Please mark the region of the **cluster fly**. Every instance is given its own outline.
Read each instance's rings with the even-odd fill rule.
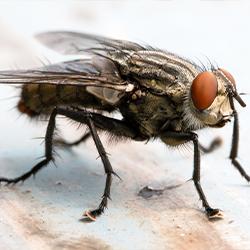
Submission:
[[[37,163],[31,170],[16,178],[0,178],[1,183],[14,184],[25,180],[35,174],[54,160],[53,149],[55,142],[54,134],[57,115],[61,115],[88,126],[89,132],[73,144],[68,144],[63,139],[59,142],[65,145],[76,145],[91,136],[95,144],[102,161],[106,175],[106,182],[101,202],[97,208],[84,213],[91,221],[103,213],[107,205],[110,194],[112,175],[117,175],[114,171],[98,134],[98,130],[107,131],[113,136],[127,138],[138,141],[146,141],[152,138],[159,138],[164,143],[171,146],[177,146],[192,141],[194,148],[194,166],[192,179],[208,218],[222,218],[221,210],[213,208],[209,205],[200,183],[200,150],[210,151],[200,145],[198,136],[194,131],[208,127],[217,128],[223,127],[232,117],[234,120],[230,158],[233,165],[248,182],[250,177],[241,166],[237,159],[239,135],[238,115],[234,103],[235,99],[243,107],[247,106],[237,92],[235,79],[228,71],[222,68],[212,66],[207,68],[169,52],[127,41],[110,39],[103,37],[73,32],[66,32],[56,31],[43,33],[36,36],[39,41],[48,47],[62,54],[79,55],[85,54],[89,57],[45,66],[41,68],[28,70],[4,71],[0,72],[0,84],[22,84],[21,96],[17,106],[19,111],[33,118],[44,116],[49,117],[45,138],[45,154],[44,159]],[[121,113],[122,119],[115,119],[107,114],[115,112]],[[211,149],[219,142],[213,141]]]

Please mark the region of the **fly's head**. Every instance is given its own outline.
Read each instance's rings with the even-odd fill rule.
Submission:
[[[236,99],[243,107],[247,106],[245,104],[238,94],[236,88],[236,84],[235,80],[231,74],[224,69],[219,68],[209,71],[205,71],[198,74],[188,86],[188,93],[185,102],[184,119],[188,129],[193,130],[199,129],[205,127],[222,127],[235,115],[236,111],[234,107],[233,99]]]

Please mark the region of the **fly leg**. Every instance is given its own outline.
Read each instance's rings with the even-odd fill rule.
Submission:
[[[109,132],[115,135],[130,138],[136,140],[145,140],[145,138],[138,136],[137,132],[133,129],[124,121],[117,120],[112,118],[106,117],[100,114],[92,113],[83,110],[79,111],[72,110],[68,109],[58,108],[57,113],[78,122],[86,124],[89,128],[96,147],[102,161],[106,175],[106,180],[105,187],[101,202],[97,208],[93,210],[85,212],[85,216],[92,220],[95,220],[97,216],[101,215],[106,207],[107,207],[108,199],[110,199],[110,191],[112,179],[112,175],[119,176],[114,172],[109,160],[106,152],[100,139],[97,132],[97,129],[101,129]]]
[[[92,113],[85,111],[77,111],[60,108],[55,108],[51,114],[47,128],[45,139],[45,159],[40,162],[32,168],[32,169],[21,176],[13,179],[4,178],[0,178],[0,182],[12,183],[16,183],[20,181],[24,181],[32,175],[36,174],[39,170],[46,166],[49,162],[54,160],[52,155],[53,147],[52,148],[53,140],[53,136],[55,128],[55,121],[56,115],[62,115],[71,119],[78,122],[88,125],[90,130],[99,154],[102,160],[104,167],[106,175],[107,174],[105,187],[103,197],[102,195],[102,200],[97,209],[92,210],[87,212],[86,214],[90,219],[95,220],[96,216],[100,215],[104,210],[107,206],[107,202],[110,197],[110,190],[112,178],[112,174],[115,174],[117,176],[113,170],[107,155],[98,135],[96,128],[110,132],[114,135],[128,138],[139,141],[144,141],[148,138],[143,137],[128,124],[124,121],[106,117],[100,114]]]
[[[200,154],[198,138],[197,134],[193,133],[190,134],[190,138],[193,142],[194,146],[194,163],[193,180],[197,191],[202,202],[203,207],[204,207],[206,212],[209,219],[217,219],[222,218],[223,215],[222,214],[220,210],[218,209],[211,208],[208,202],[200,184]]]
[[[11,183],[15,184],[21,181],[23,182],[31,176],[37,174],[37,172],[47,165],[50,161],[54,161],[52,152],[53,150],[52,146],[54,129],[55,129],[55,118],[57,113],[56,108],[51,114],[49,120],[49,121],[46,132],[45,139],[45,159],[41,161],[37,164],[29,171],[18,177],[12,179],[1,177],[0,179],[0,183],[3,182],[8,183],[6,184],[11,184]]]
[[[161,134],[161,138],[164,142],[164,139],[172,138],[176,140],[181,140],[179,141],[183,143],[190,141],[192,141],[194,146],[194,167],[192,180],[193,180],[195,186],[200,198],[202,202],[202,204],[205,209],[207,215],[209,219],[217,219],[222,217],[222,214],[220,210],[212,208],[209,204],[204,193],[200,183],[200,151],[199,146],[198,135],[194,133],[190,132],[191,133],[179,132],[181,133],[173,132],[165,132]]]
[[[211,141],[209,146],[207,147],[206,147],[199,143],[199,149],[204,153],[210,153],[212,152],[222,145],[222,139],[219,137],[214,138],[212,141]]]
[[[53,144],[56,146],[60,147],[69,148],[75,146],[77,146],[82,143],[86,141],[91,135],[91,134],[92,133],[88,132],[86,133],[79,139],[73,142],[69,142],[63,139],[57,139],[53,140]]]
[[[250,177],[243,168],[240,164],[236,158],[237,158],[238,154],[239,135],[239,128],[238,115],[235,109],[234,110],[234,105],[232,100],[230,100],[231,102],[231,106],[234,111],[234,124],[233,128],[232,145],[230,155],[230,157],[231,161],[234,166],[247,181],[250,182]]]
[[[98,216],[100,215],[105,211],[103,210],[107,207],[108,199],[110,199],[110,191],[112,179],[112,174],[113,174],[119,177],[115,172],[114,172],[102,143],[97,133],[97,131],[92,119],[91,120],[91,115],[87,118],[88,120],[88,125],[90,129],[92,137],[95,143],[98,152],[100,156],[103,163],[104,168],[106,175],[106,180],[105,187],[101,202],[98,207],[97,209],[85,212],[84,215],[88,217],[93,220],[95,220],[97,215]]]

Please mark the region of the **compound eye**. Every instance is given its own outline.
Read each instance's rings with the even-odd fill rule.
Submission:
[[[231,72],[230,74],[227,70],[220,68],[219,67],[220,72],[221,70],[222,72],[235,87],[236,85],[236,83],[234,78],[231,74]]]
[[[216,97],[217,93],[218,85],[217,80],[215,75],[211,72],[206,71],[206,72],[199,73],[193,81],[191,88],[191,97],[194,105],[197,109],[201,111],[209,107],[212,103]]]

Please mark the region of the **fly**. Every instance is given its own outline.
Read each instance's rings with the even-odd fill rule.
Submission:
[[[70,144],[62,140],[59,142],[65,145],[76,145],[90,137],[92,137],[102,161],[106,175],[106,183],[101,202],[97,208],[84,213],[91,221],[103,213],[107,205],[110,194],[112,175],[117,175],[114,171],[98,134],[99,130],[107,131],[113,136],[127,138],[138,141],[146,141],[152,138],[160,138],[164,144],[176,146],[192,141],[194,148],[194,167],[192,179],[206,213],[209,219],[222,217],[221,211],[210,206],[200,184],[200,150],[208,152],[214,149],[219,142],[214,140],[208,149],[201,146],[195,131],[208,127],[222,127],[234,117],[231,153],[230,158],[233,165],[248,182],[250,178],[237,160],[239,135],[238,114],[234,105],[234,99],[243,107],[247,106],[237,92],[235,79],[226,69],[213,67],[206,68],[172,53],[128,41],[108,39],[104,37],[72,32],[56,32],[39,33],[36,38],[45,45],[63,54],[88,55],[88,59],[82,59],[64,62],[33,70],[0,71],[0,84],[22,84],[21,97],[17,106],[20,112],[24,113],[33,118],[44,116],[49,117],[45,138],[45,157],[29,171],[16,178],[0,178],[0,182],[9,184],[23,181],[35,174],[54,160],[53,149],[55,142],[54,133],[56,125],[56,116],[61,115],[88,126],[90,132],[84,135],[74,143]],[[116,119],[104,114],[119,111],[123,119]]]

